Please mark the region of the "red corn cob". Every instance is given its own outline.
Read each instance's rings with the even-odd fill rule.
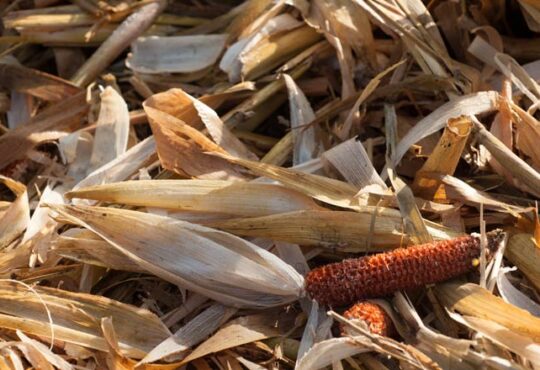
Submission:
[[[418,287],[428,284],[443,281],[470,271],[474,268],[474,260],[480,256],[480,236],[465,236],[450,240],[434,242],[395,250],[355,259],[348,259],[341,262],[322,266],[311,271],[306,277],[305,286],[309,295],[321,304],[339,306],[350,304],[366,298],[373,298],[385,296],[397,291]],[[495,230],[488,233],[488,253],[496,249],[504,234],[501,230]]]
[[[393,323],[390,317],[384,309],[380,305],[365,301],[363,302],[359,302],[355,304],[346,311],[344,312],[343,316],[350,320],[362,320],[368,325],[369,329],[372,333],[384,336],[389,336],[393,335],[394,331]],[[342,325],[341,330],[342,335],[348,335],[348,329],[346,325]]]

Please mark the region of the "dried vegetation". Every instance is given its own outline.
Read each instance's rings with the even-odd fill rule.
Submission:
[[[0,0],[0,257],[0,369],[300,369],[540,369],[540,225],[536,200],[540,195],[540,2],[531,0],[460,1],[446,0],[114,0]],[[416,265],[403,264],[401,271],[376,270],[384,286],[411,288],[347,307],[322,305],[307,294],[304,277],[318,266],[402,247],[453,239],[476,232],[483,247],[489,230],[502,228],[507,236],[495,249],[482,249],[467,261],[429,253],[418,257],[424,275],[416,280]],[[425,286],[419,283],[438,281],[442,264],[449,271],[470,271],[451,280]],[[346,284],[322,295],[350,295]],[[370,275],[353,286],[369,285]],[[439,244],[452,251],[453,240]]]

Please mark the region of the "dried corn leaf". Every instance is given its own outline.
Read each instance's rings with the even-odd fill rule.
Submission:
[[[449,313],[451,317],[455,320],[480,333],[491,340],[505,348],[525,358],[537,367],[540,363],[540,345],[529,337],[518,333],[504,326],[489,320],[473,316],[462,315],[462,316],[455,313]]]
[[[242,65],[241,56],[255,48],[261,42],[269,37],[269,36],[297,28],[302,24],[288,13],[283,14],[267,19],[267,14],[273,14],[269,11],[263,15],[264,19],[260,18],[261,26],[250,30],[251,34],[246,35],[228,48],[221,60],[219,65],[222,70],[227,73],[231,82],[235,82],[240,81]]]
[[[283,304],[298,299],[303,285],[303,278],[291,267],[272,254],[244,240],[229,234],[205,227],[177,220],[167,217],[126,210],[100,207],[76,206],[54,206],[54,210],[71,221],[94,232],[107,241],[115,248],[145,269],[169,281],[229,305],[253,307],[265,307]],[[128,230],[124,225],[132,225]],[[234,272],[229,270],[234,266]]]
[[[109,268],[117,270],[126,271],[144,272],[145,270],[122,253],[111,247],[108,242],[100,238],[93,233],[82,229],[74,229],[69,230],[62,234],[52,241],[51,249],[57,254],[66,258],[87,264]]]
[[[225,159],[230,162],[236,164],[246,167],[258,175],[270,178],[280,182],[285,186],[303,193],[323,202],[346,208],[356,208],[356,203],[354,196],[358,190],[355,187],[344,182],[329,178],[317,175],[308,174],[295,170],[267,164],[246,160],[221,153],[214,153],[215,155]]]
[[[330,247],[346,251],[359,252],[383,250],[399,246],[406,241],[405,235],[401,233],[402,225],[400,214],[391,216],[383,212],[380,216],[375,208],[373,214],[365,213],[330,211],[301,211],[260,217],[235,219],[209,222],[207,225],[241,236],[261,237],[304,245]]]
[[[98,168],[89,174],[73,187],[74,190],[85,187],[94,185],[114,182],[128,179],[140,169],[149,165],[157,159],[155,141],[153,137],[148,137],[111,161]]]
[[[176,357],[184,357],[186,351],[203,340],[216,330],[230,318],[238,310],[219,304],[213,304],[178,330],[175,334],[158,345],[144,358],[138,364],[151,363],[173,355]]]
[[[30,209],[26,186],[21,183],[0,175],[0,182],[9,188],[16,196],[15,201],[5,210],[0,219],[0,250],[5,248],[20,235],[21,235],[28,225],[30,221]]]
[[[241,179],[243,176],[238,173],[231,165],[224,161],[203,154],[204,151],[214,151],[225,152],[222,148],[207,138],[200,132],[178,119],[168,114],[153,108],[145,104],[144,107],[149,119],[154,135],[156,141],[158,156],[164,168],[174,171],[180,174],[187,174],[198,177],[204,176],[208,178],[221,179]],[[188,141],[185,137],[192,139],[192,141]]]
[[[333,338],[317,343],[301,358],[299,360],[296,367],[297,370],[309,370],[322,369],[343,359],[354,356],[361,353],[369,352],[371,348],[364,347],[357,343],[353,337],[343,337],[341,338]]]
[[[315,119],[315,114],[304,94],[289,75],[285,74],[283,76],[287,87],[289,99],[291,120],[291,128],[293,143],[293,165],[298,165],[318,157],[322,147],[317,134],[316,126],[305,126]]]
[[[126,65],[131,69],[137,72],[154,74],[163,73],[189,73],[201,70],[211,66],[216,62],[222,51],[228,36],[225,34],[214,34],[210,35],[201,35],[179,36],[161,37],[157,36],[145,37],[139,37],[132,45],[132,54],[126,59]]]
[[[425,174],[425,176],[435,178],[446,186],[446,198],[453,200],[457,200],[478,207],[482,205],[487,209],[491,209],[504,212],[508,212],[514,214],[526,212],[530,210],[530,209],[509,204],[498,200],[492,197],[487,193],[476,189],[465,182],[455,177],[449,175],[431,174]]]
[[[118,326],[118,335],[122,352],[127,355],[140,358],[157,344],[168,336],[169,332],[155,315],[144,309],[137,308],[100,296],[70,292],[58,289],[35,287],[33,292],[24,286],[15,282],[3,281],[0,285],[0,326],[9,329],[18,329],[24,332],[50,338],[52,334],[56,339],[104,351],[108,350],[107,345],[101,334],[98,320],[103,317],[112,317]],[[49,321],[46,309],[50,310],[53,326],[49,327]]]
[[[504,166],[513,177],[513,181],[520,183],[520,187],[524,188],[529,192],[536,195],[540,195],[540,174],[533,168],[509,149],[499,140],[488,131],[481,123],[474,119],[474,131],[478,141],[487,148],[491,154],[500,164]]]
[[[129,113],[127,105],[121,95],[109,85],[101,94],[101,98],[100,111],[96,128],[92,153],[89,165],[89,172],[93,171],[107,163],[115,159],[126,151],[127,147],[129,131]]]
[[[0,63],[0,85],[5,88],[27,94],[48,101],[56,102],[70,97],[80,92],[79,88],[69,82],[50,74],[11,63]]]
[[[322,157],[334,166],[348,182],[360,189],[370,185],[377,185],[384,189],[388,188],[376,171],[363,145],[355,138],[353,138],[335,146],[331,149],[323,153]]]
[[[281,336],[285,330],[289,329],[292,324],[292,315],[288,315],[284,317],[279,317],[275,314],[259,314],[248,316],[243,316],[229,322],[211,337],[200,345],[182,361],[183,365],[187,363],[210,354],[219,352],[227,349],[236,347],[241,345],[274,337]]]
[[[402,138],[397,147],[392,160],[395,166],[398,164],[404,155],[411,146],[420,140],[438,131],[444,127],[451,118],[467,115],[474,115],[492,111],[498,109],[498,93],[494,91],[488,91],[486,92],[480,92],[460,97],[452,100],[438,108],[420,121]]]
[[[62,130],[70,131],[80,125],[80,121],[82,117],[87,111],[88,107],[83,93],[79,93],[71,97],[57,103],[47,108],[34,117],[28,122],[8,132],[0,137],[0,169],[5,167],[13,161],[19,159],[24,158],[28,151],[42,142],[56,139],[63,136]]]
[[[505,302],[500,298],[495,296],[488,291],[475,284],[468,283],[461,285],[454,283],[446,283],[438,286],[436,292],[438,297],[447,308],[460,312],[462,315],[469,316],[490,321],[500,325],[514,332],[529,338],[536,343],[540,342],[540,319],[533,316],[528,312]]]
[[[312,199],[293,190],[278,185],[211,180],[141,180],[82,188],[67,193],[66,196],[70,198],[81,198],[125,204],[200,212],[220,213],[241,216],[260,216],[305,209],[320,209]]]

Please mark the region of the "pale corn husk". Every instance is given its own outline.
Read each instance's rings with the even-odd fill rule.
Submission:
[[[138,9],[121,23],[121,24],[94,53],[77,72],[71,79],[74,84],[81,87],[85,87],[92,81],[135,39],[145,31],[152,24],[155,19],[165,8],[167,2],[158,0],[147,4]]]
[[[212,180],[140,180],[82,188],[66,193],[68,198],[80,198],[117,203],[150,207],[158,207],[173,210],[182,210],[200,212],[222,213],[227,215],[246,216],[260,216],[305,209],[320,209],[311,198],[295,191],[278,185]]]
[[[242,61],[241,56],[249,52],[270,36],[296,28],[302,24],[293,17],[287,13],[276,16],[273,11],[268,11],[258,19],[259,26],[250,30],[247,30],[243,33],[251,32],[251,35],[246,35],[228,48],[221,60],[219,65],[222,70],[227,73],[231,82],[236,82],[241,79]],[[274,17],[267,19],[273,15]]]
[[[287,325],[291,325],[293,317],[287,316],[279,318],[274,314],[270,313],[265,315],[259,314],[240,317],[229,322],[216,333],[200,345],[181,362],[185,364],[209,354],[222,351],[229,348],[233,348],[237,346],[279,336],[286,330],[291,328]]]
[[[268,164],[246,160],[221,153],[214,153],[214,155],[221,157],[232,163],[244,166],[260,176],[268,177],[280,182],[285,186],[303,193],[321,201],[338,206],[348,208],[355,208],[356,201],[353,199],[356,192],[355,187],[344,182],[321,176],[308,174],[298,171]]]
[[[28,122],[8,132],[0,137],[0,170],[15,160],[24,158],[27,153],[36,146],[45,141],[57,139],[65,135],[62,131],[71,131],[81,126],[81,119],[87,111],[88,107],[83,93],[78,93],[72,97],[57,103],[45,109],[35,116]]]
[[[202,35],[182,36],[160,37],[156,36],[150,37],[140,37],[131,45],[132,53],[126,60],[126,65],[131,69],[139,73],[148,73],[152,74],[167,73],[186,73],[195,72],[211,66],[216,62],[224,47],[228,35],[222,34],[215,35]]]
[[[99,296],[77,293],[73,293],[58,289],[35,287],[33,292],[23,285],[4,280],[0,285],[0,299],[1,303],[0,326],[4,328],[18,329],[24,332],[49,338],[53,336],[57,339],[105,351],[107,347],[95,318],[112,317],[117,324],[120,346],[123,353],[135,357],[142,357],[152,348],[169,335],[168,331],[156,316],[146,310],[134,307]],[[50,325],[47,310],[51,312],[52,328]]]
[[[16,198],[2,214],[0,220],[0,249],[4,249],[20,235],[24,232],[30,221],[30,210],[26,186],[21,183],[0,175],[0,182],[9,188],[16,196]]]
[[[131,260],[126,258],[125,255],[110,246],[108,242],[100,238],[92,232],[82,229],[73,228],[55,238],[52,242],[51,249],[57,254],[66,258],[91,265],[109,268],[117,270],[126,271],[144,272],[145,270]]]
[[[392,160],[395,166],[397,165],[409,148],[412,145],[431,134],[436,132],[443,128],[447,123],[449,119],[464,115],[474,115],[489,112],[497,109],[498,103],[498,93],[491,91],[486,92],[481,92],[464,96],[450,101],[437,109],[421,120],[402,138],[397,147]]]
[[[294,29],[263,40],[252,49],[247,52],[243,52],[240,58],[242,63],[241,74],[243,78],[248,80],[255,79],[267,73],[290,59],[290,57],[316,43],[322,37],[314,29],[306,25]]]
[[[322,154],[323,159],[331,163],[343,176],[348,182],[360,189],[370,185],[377,185],[384,189],[388,188],[376,171],[363,145],[356,138],[352,138],[336,146]]]
[[[224,306],[220,304],[214,304],[191,320],[181,328],[172,336],[168,338],[157,346],[146,356],[138,364],[142,364],[155,362],[165,357],[169,357],[173,355],[183,357],[186,351],[203,340],[227,321],[238,309]]]
[[[429,243],[433,240],[428,231],[417,204],[413,193],[409,186],[396,174],[395,167],[391,160],[396,149],[397,129],[397,117],[394,105],[384,105],[386,136],[386,141],[387,152],[386,156],[388,176],[391,182],[395,192],[397,201],[405,226],[406,231],[411,237],[413,241],[417,244]]]
[[[179,285],[229,305],[244,307],[265,307],[283,304],[295,300],[302,294],[303,278],[291,267],[272,254],[244,240],[229,234],[205,227],[177,220],[167,217],[126,210],[100,207],[76,206],[53,206],[54,210],[74,223],[78,224],[94,232],[107,241],[119,251],[148,271]],[[230,266],[236,266],[233,274],[230,270]],[[129,230],[123,226],[130,224]]]
[[[293,143],[293,165],[297,165],[311,160],[317,158],[322,148],[317,131],[316,126],[305,126],[315,118],[315,114],[304,94],[289,75],[284,74],[283,77],[287,86],[291,116],[291,128]]]
[[[90,186],[114,182],[128,179],[140,169],[149,165],[157,159],[155,141],[153,137],[149,137],[132,147],[124,153],[116,158],[90,173],[73,187],[74,190]]]
[[[97,123],[96,131],[94,137],[94,143],[88,170],[90,172],[115,159],[126,151],[128,142],[129,126],[129,113],[127,105],[121,95],[109,85],[101,94],[101,98],[100,111]]]

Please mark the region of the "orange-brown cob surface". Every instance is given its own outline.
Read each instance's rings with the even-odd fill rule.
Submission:
[[[470,271],[474,268],[474,260],[480,256],[480,236],[465,236],[449,240],[408,247],[355,259],[348,259],[341,262],[323,266],[310,271],[306,278],[306,292],[321,304],[339,306],[350,304],[366,298],[374,298],[388,295],[396,291],[418,287],[428,284],[443,281]],[[503,231],[495,230],[488,233],[488,253],[494,251],[503,237]]]
[[[372,333],[384,336],[392,336],[394,332],[393,322],[387,313],[380,305],[365,301],[363,302],[359,302],[355,304],[346,311],[344,312],[343,316],[350,320],[360,320],[365,322]],[[344,324],[341,329],[342,335],[347,335],[347,328]]]

